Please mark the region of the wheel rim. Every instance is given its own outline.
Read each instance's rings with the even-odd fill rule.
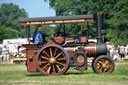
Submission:
[[[37,60],[37,67],[40,71],[41,73],[48,76],[52,76],[61,74],[65,72],[69,64],[69,59],[65,51],[61,48],[57,46],[53,46],[55,45],[51,46],[48,46],[41,50],[39,55],[38,56],[36,62]]]
[[[114,67],[113,63],[110,59],[105,57],[106,58],[100,58],[100,59],[96,61],[96,71],[99,73],[111,73],[112,72]]]

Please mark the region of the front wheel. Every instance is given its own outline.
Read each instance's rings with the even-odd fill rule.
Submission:
[[[112,73],[114,70],[115,66],[114,61],[111,59],[112,58],[105,55],[100,55],[102,56],[97,57],[92,64],[93,64],[92,67],[94,72],[98,73],[102,73],[100,74],[105,73]]]

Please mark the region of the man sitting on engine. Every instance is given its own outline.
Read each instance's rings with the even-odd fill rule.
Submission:
[[[38,26],[38,28],[36,32],[33,34],[35,34],[34,37],[34,44],[40,44],[40,45],[44,44],[45,40],[44,35],[43,36],[41,26]]]

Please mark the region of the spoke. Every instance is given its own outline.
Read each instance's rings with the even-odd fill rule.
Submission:
[[[50,63],[48,63],[43,67],[41,68],[43,69],[50,65]]]
[[[53,72],[56,73],[54,64],[52,65],[53,69]]]
[[[98,64],[102,65],[102,62],[100,61],[99,60]]]
[[[105,63],[105,60],[103,59],[101,59],[99,60],[101,64]]]
[[[97,67],[101,67],[101,65],[97,65]]]
[[[40,57],[47,60],[49,60],[47,57],[43,56]]]
[[[43,64],[41,62],[41,61],[38,61],[39,65]]]
[[[56,66],[59,71],[61,71],[61,69],[57,64]]]
[[[56,53],[58,49],[59,48],[55,48],[54,56],[56,56]]]
[[[50,48],[50,56],[52,57],[53,56],[52,53],[52,48]]]
[[[56,60],[62,53],[62,52],[58,54],[55,58]]]
[[[108,70],[110,67],[111,69],[111,65],[107,65]]]
[[[97,65],[97,67],[99,70],[102,66],[101,65]]]
[[[105,68],[105,71],[103,72],[108,72],[109,70],[109,68]]]
[[[105,68],[103,68],[102,71],[103,73],[105,70]]]
[[[59,59],[55,59],[58,60],[65,60],[65,58],[57,58]]]
[[[49,54],[45,51],[47,50],[44,50],[43,53],[44,53],[50,58]]]
[[[41,64],[46,63],[48,63],[48,61],[45,61],[41,62]]]
[[[106,60],[104,58],[102,63],[105,63]]]
[[[49,66],[47,72],[48,73],[50,73],[51,67],[52,66]]]
[[[104,61],[104,59],[100,59],[100,61]]]
[[[105,72],[108,72],[109,70],[110,69],[106,69]]]
[[[99,69],[100,70],[104,69],[103,68],[102,65]]]
[[[110,71],[112,67],[113,66],[109,65],[108,64],[107,71]]]
[[[62,63],[56,61],[56,63],[61,65],[64,66],[66,65]]]
[[[97,64],[98,66],[101,65],[99,62]]]

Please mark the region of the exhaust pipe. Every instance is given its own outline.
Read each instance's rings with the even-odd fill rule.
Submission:
[[[97,22],[97,44],[101,44],[102,42],[102,36],[101,32],[102,26],[102,14],[103,13],[99,12],[97,14],[96,24]]]
[[[103,43],[102,38],[101,29],[102,31],[102,13],[100,12],[98,12],[97,15],[96,19],[97,18],[96,22],[97,24],[97,38],[96,51],[96,56],[102,55],[106,55],[107,53],[107,48],[106,43]]]

